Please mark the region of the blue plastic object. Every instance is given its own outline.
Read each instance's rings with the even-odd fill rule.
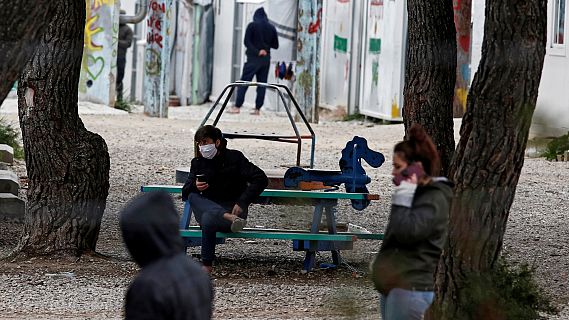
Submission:
[[[355,136],[352,140],[348,142],[342,152],[342,156],[339,162],[340,172],[336,171],[332,171],[308,169],[308,170],[298,167],[293,167],[287,170],[284,177],[284,185],[288,188],[296,188],[303,181],[316,181],[328,186],[338,186],[343,183],[347,192],[354,193],[368,193],[367,185],[372,179],[367,175],[361,164],[362,159],[366,161],[370,166],[376,168],[380,167],[386,159],[382,153],[370,149],[367,144],[367,140],[363,137]],[[366,199],[360,200],[352,200],[352,207],[358,210],[363,210],[369,205],[370,201]]]

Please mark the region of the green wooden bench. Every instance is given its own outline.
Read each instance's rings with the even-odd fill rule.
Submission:
[[[240,233],[217,233],[218,243],[224,243],[225,238],[267,239],[286,240],[293,240],[293,249],[299,251],[306,251],[306,257],[304,263],[304,270],[308,272],[315,266],[315,251],[331,251],[334,264],[339,264],[341,260],[339,250],[348,250],[353,248],[353,242],[358,239],[377,240],[383,240],[383,234],[373,233],[361,233],[337,232],[335,215],[338,199],[352,200],[353,199],[360,200],[364,199],[377,200],[378,196],[373,194],[315,191],[281,190],[265,189],[256,202],[260,204],[286,204],[290,203],[307,205],[311,205],[315,207],[310,231],[304,230],[271,229],[259,228],[246,228]],[[190,226],[191,212],[191,204],[186,200],[183,214],[180,223],[180,234],[185,240],[187,246],[196,246],[201,245],[201,229],[197,226]],[[141,192],[162,191],[174,194],[181,194],[183,186],[175,185],[147,185],[141,187]],[[327,215],[327,231],[320,231],[319,227],[323,213]]]

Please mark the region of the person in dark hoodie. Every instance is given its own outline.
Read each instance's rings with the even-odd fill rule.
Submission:
[[[117,100],[122,102],[123,98],[123,81],[125,72],[126,60],[127,49],[132,45],[133,35],[133,31],[127,24],[119,22],[119,30],[117,52],[117,75],[116,84]],[[120,15],[126,15],[126,10],[120,10]]]
[[[392,173],[396,187],[392,197],[391,213],[380,250],[371,265],[372,279],[376,288],[380,293],[380,304],[381,318],[385,320],[404,319],[422,319],[424,314],[434,299],[434,272],[447,238],[449,213],[452,196],[452,184],[444,177],[434,177],[440,172],[440,161],[436,148],[431,139],[420,125],[416,124],[411,127],[408,140],[398,143],[394,149]]]
[[[251,81],[255,75],[257,82],[267,83],[270,66],[270,48],[278,49],[279,45],[278,37],[276,29],[269,21],[267,16],[263,8],[260,8],[255,11],[253,18],[253,22],[249,23],[245,32],[244,43],[246,50],[247,61],[244,65],[241,80],[246,81]],[[228,111],[231,113],[239,113],[245,99],[245,95],[248,87],[238,87],[236,101],[234,106]],[[251,113],[259,116],[262,105],[263,107],[266,88],[258,85],[255,106],[255,110]]]
[[[125,319],[211,319],[212,313],[213,291],[209,276],[202,269],[199,265],[186,255],[182,239],[179,234],[178,214],[170,195],[162,192],[152,192],[138,197],[131,201],[122,211],[120,215],[120,225],[124,241],[132,257],[142,269],[130,285],[126,294],[125,307]]]
[[[221,130],[209,124],[198,129],[195,134],[195,143],[199,150],[199,155],[191,161],[189,176],[182,190],[182,200],[189,201],[191,209],[202,230],[201,258],[205,270],[211,273],[215,256],[216,232],[239,232],[245,227],[249,205],[261,194],[268,184],[268,179],[264,172],[252,163],[239,151],[226,148],[227,140],[223,138]]]

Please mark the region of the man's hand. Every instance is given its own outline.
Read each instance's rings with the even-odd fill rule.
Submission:
[[[262,49],[259,51],[259,56],[267,56],[267,54],[268,54],[266,50]]]
[[[243,209],[237,204],[235,204],[232,210],[231,214],[236,216],[240,216],[243,211]]]
[[[196,187],[200,192],[206,190],[209,186],[207,182],[204,182],[196,181]]]

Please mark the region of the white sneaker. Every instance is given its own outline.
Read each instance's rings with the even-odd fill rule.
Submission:
[[[371,234],[372,233],[363,227],[359,226],[349,223],[348,226],[348,232],[351,233],[369,234]]]
[[[231,226],[231,230],[234,234],[235,233],[242,231],[246,225],[247,221],[244,219],[238,217],[232,222]]]

